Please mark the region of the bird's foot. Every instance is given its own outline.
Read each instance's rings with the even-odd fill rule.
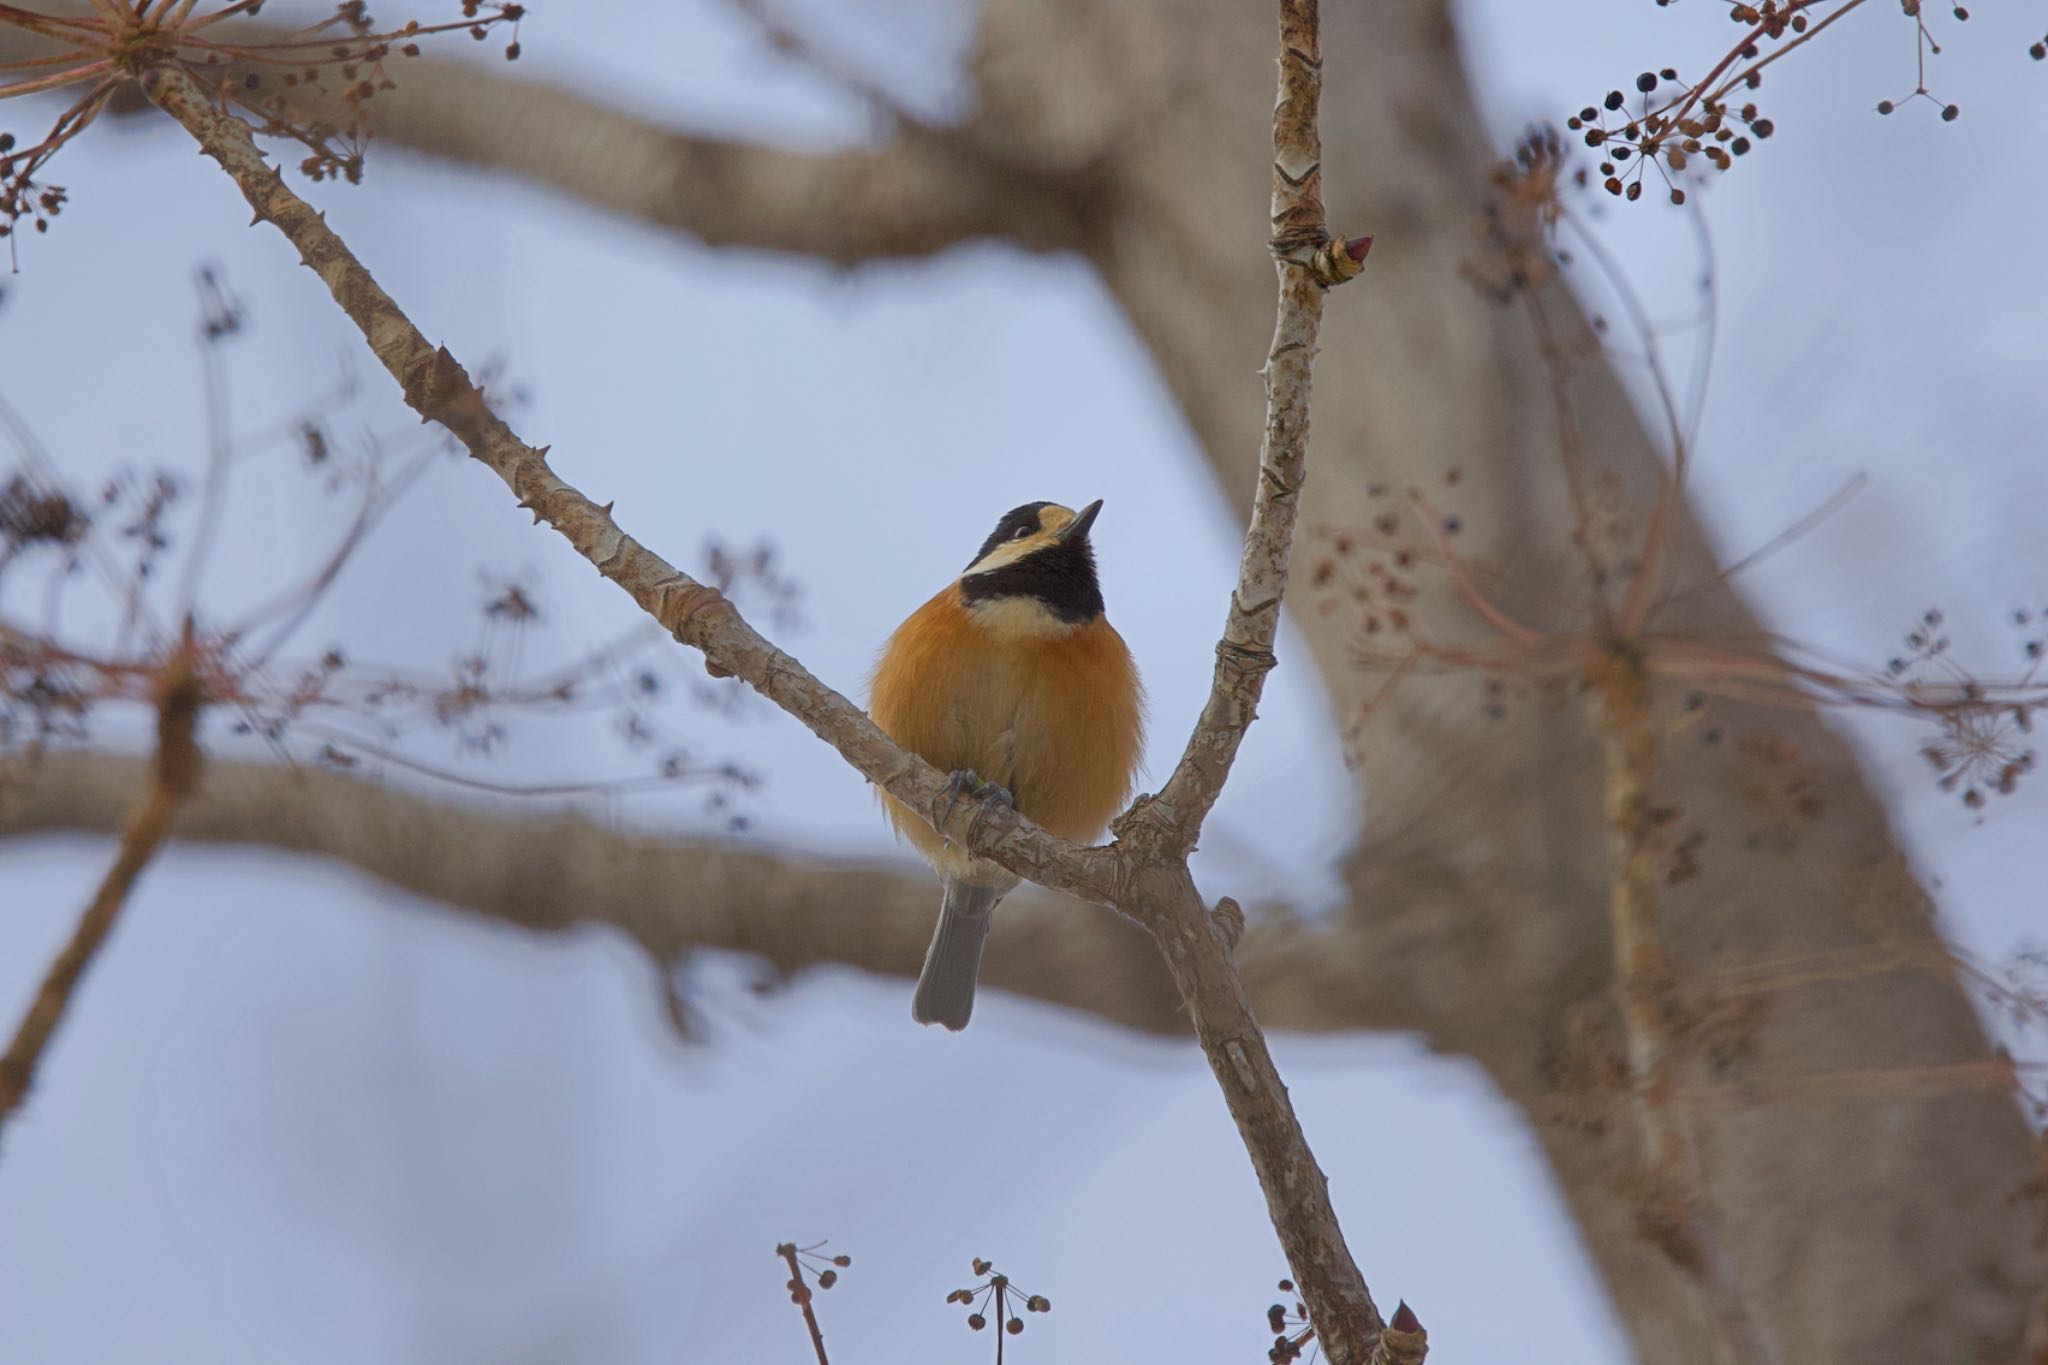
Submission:
[[[1011,793],[1001,785],[981,778],[971,770],[955,770],[949,776],[945,789],[946,800],[938,822],[942,825],[948,821],[962,798],[973,799],[984,803],[976,813],[969,829],[970,836],[977,830],[986,811],[992,806],[1014,809],[1014,801]]]

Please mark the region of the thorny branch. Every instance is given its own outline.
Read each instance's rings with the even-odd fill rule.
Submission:
[[[1146,921],[1166,958],[1266,1192],[1270,1212],[1331,1360],[1337,1365],[1386,1360],[1387,1328],[1341,1234],[1325,1183],[1251,1011],[1225,929],[1212,921],[1194,891],[1184,863],[1228,775],[1270,670],[1306,462],[1311,377],[1325,290],[1358,275],[1371,239],[1332,242],[1322,206],[1319,114],[1322,78],[1318,0],[1282,0],[1279,9],[1279,91],[1273,121],[1272,246],[1278,277],[1275,331],[1266,366],[1267,412],[1253,512],[1207,702],[1181,762],[1158,797],[1136,804],[1115,826],[1116,833],[1159,878],[1164,915]]]
[[[965,843],[977,821],[976,851],[1042,884],[1106,904],[1115,886],[1107,851],[1077,849],[1007,811],[949,800],[944,777],[888,740],[861,711],[756,632],[722,593],[675,568],[622,530],[609,512],[560,479],[547,464],[544,450],[525,445],[493,410],[461,364],[447,350],[433,347],[326,223],[283,182],[282,173],[265,162],[244,122],[215,108],[184,72],[160,65],[143,76],[144,89],[236,180],[260,221],[269,221],[292,240],[397,382],[409,407],[453,432],[473,457],[499,475],[538,522],[546,522],[680,641],[700,650],[719,673],[739,677],[834,746],[855,768]]]
[[[1280,95],[1274,113],[1274,154],[1270,244],[1280,278],[1275,330],[1264,370],[1267,410],[1255,499],[1208,701],[1177,769],[1146,810],[1190,851],[1227,777],[1270,670],[1291,559],[1293,536],[1306,469],[1311,379],[1326,290],[1359,274],[1371,238],[1332,242],[1321,197],[1320,58],[1316,6],[1282,4]]]
[[[1159,944],[1257,1170],[1275,1226],[1334,1365],[1386,1361],[1385,1327],[1339,1229],[1327,1189],[1251,1011],[1226,938],[1211,921],[1185,865],[1201,820],[1220,790],[1269,668],[1306,448],[1309,382],[1324,289],[1357,275],[1368,241],[1332,244],[1323,221],[1317,116],[1320,93],[1319,18],[1314,0],[1281,0],[1281,98],[1274,117],[1274,247],[1280,278],[1278,317],[1268,371],[1268,419],[1260,487],[1209,705],[1167,792],[1119,822],[1120,843],[1111,849],[1081,849],[1049,836],[1009,810],[950,800],[944,779],[926,763],[894,746],[857,708],[759,635],[723,595],[679,571],[621,530],[609,512],[566,483],[496,415],[455,357],[429,343],[344,244],[261,157],[247,124],[218,108],[176,65],[154,65],[142,74],[143,91],[233,177],[256,213],[292,240],[422,416],[441,423],[510,487],[538,522],[547,522],[680,641],[703,651],[708,669],[740,678],[831,743],[856,769],[926,816],[941,832],[1025,878],[1115,907],[1141,921]]]
[[[0,1063],[0,1131],[22,1102],[33,1083],[37,1067],[89,965],[111,931],[135,883],[168,834],[175,814],[196,788],[201,762],[194,735],[204,689],[193,670],[189,642],[175,653],[162,672],[157,704],[157,745],[147,794],[124,830],[116,856],[68,942],[48,970]]]

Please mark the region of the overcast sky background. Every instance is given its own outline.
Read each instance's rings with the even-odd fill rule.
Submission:
[[[1199,1054],[995,995],[957,1039],[907,1025],[907,985],[828,971],[761,1002],[736,963],[706,964],[697,982],[713,1040],[684,1048],[669,1034],[647,963],[604,934],[536,940],[445,913],[346,871],[262,851],[173,848],[150,870],[0,1155],[0,1361],[645,1362],[806,1359],[772,1247],[826,1236],[857,1259],[821,1307],[835,1360],[983,1361],[991,1349],[942,1298],[984,1254],[1056,1304],[1017,1344],[1024,1361],[1257,1360],[1279,1256],[1253,1179]],[[314,197],[426,331],[468,360],[503,353],[534,396],[517,425],[641,537],[688,566],[708,539],[773,541],[805,595],[787,645],[827,680],[858,694],[877,645],[1016,502],[1107,500],[1098,538],[1111,615],[1135,649],[1152,697],[1151,779],[1167,772],[1201,700],[1239,534],[1143,352],[1088,270],[987,247],[854,275],[690,246],[503,184],[380,151],[361,190],[321,187]],[[1700,196],[1719,258],[1720,340],[1701,439],[1696,495],[1731,558],[1769,540],[1861,472],[1870,484],[1847,508],[1742,580],[1781,632],[1876,665],[1923,609],[1944,608],[1963,663],[1997,677],[2020,663],[2010,609],[2048,604],[2041,183],[2015,159],[2048,138],[2048,102],[2018,6],[1936,26],[1950,48],[1933,72],[1964,118],[1870,110],[1912,88],[1912,28],[1882,4],[1773,70],[1774,140]],[[191,273],[218,260],[253,324],[227,351],[238,431],[262,428],[317,394],[359,343],[294,255],[169,128],[100,128],[60,163],[75,201],[47,238],[30,238],[0,304],[0,393],[83,484],[121,466],[199,468],[203,438]],[[1417,1305],[1439,1360],[1611,1363],[1624,1349],[1526,1130],[1473,1067],[1382,1038],[1278,1041],[1279,1057],[1375,1292]],[[632,606],[519,514],[487,472],[449,460],[385,520],[301,642],[429,670],[472,646],[485,572],[526,581],[548,619],[527,657],[562,662],[634,625]],[[651,42],[645,5],[586,0],[529,19],[519,74],[575,80],[684,127],[821,144],[861,135],[861,113],[765,48],[716,0],[673,4]],[[1328,715],[1296,641],[1283,656],[1198,868],[1214,890],[1323,898],[1355,817]],[[1644,67],[1694,67],[1732,32],[1719,6],[1599,0],[1572,29],[1525,0],[1466,0],[1463,31],[1499,138],[1575,109]],[[2039,924],[2038,785],[1976,817],[1932,785],[1912,729],[1846,718],[1959,942],[1996,958]],[[895,858],[864,783],[802,729],[757,703],[733,720],[666,712],[702,756],[743,755],[768,781],[747,803],[756,840]],[[342,512],[284,458],[250,463],[201,599],[221,615],[264,598],[336,535]],[[0,1018],[12,1021],[107,861],[106,839],[0,843]],[[928,110],[948,109],[972,13],[942,0],[859,0],[818,29]],[[1656,317],[1695,307],[1699,249],[1681,214],[1648,205],[1601,220]],[[634,770],[604,724],[532,721],[483,775],[503,782],[590,778]],[[699,793],[610,802],[620,823],[710,828]],[[366,396],[344,428],[408,425],[382,377],[358,360]],[[415,753],[450,763],[446,740],[422,735]]]

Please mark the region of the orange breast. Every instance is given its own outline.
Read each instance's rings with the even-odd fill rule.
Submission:
[[[1136,672],[1126,644],[1104,618],[1051,638],[998,639],[970,618],[955,586],[949,586],[908,618],[887,643],[872,680],[871,715],[890,737],[943,771],[968,769],[1009,789],[1020,812],[1051,832],[1074,841],[1094,841],[1130,793],[1142,744],[1142,699]],[[884,794],[885,808],[899,832],[943,870],[959,872],[968,860],[941,840],[925,821]]]

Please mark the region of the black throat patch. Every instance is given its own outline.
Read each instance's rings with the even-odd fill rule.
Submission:
[[[1057,543],[993,570],[964,576],[960,582],[961,597],[969,605],[1009,598],[1027,597],[1037,600],[1055,619],[1081,625],[1102,615],[1104,608],[1092,550],[1086,539],[1071,542]]]

